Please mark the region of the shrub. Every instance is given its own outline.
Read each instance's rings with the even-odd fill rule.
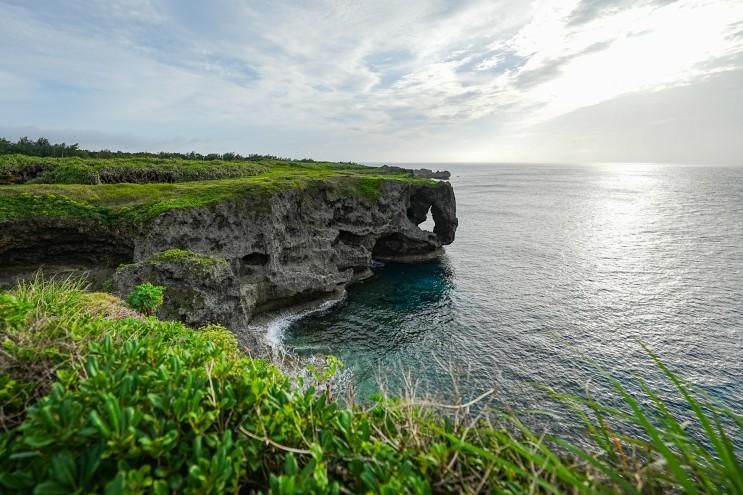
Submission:
[[[92,312],[80,313],[89,300],[79,288],[51,283],[38,290],[32,285],[0,299],[0,337],[13,345],[4,345],[0,363],[8,356],[20,365],[51,348],[57,377],[46,395],[28,408],[24,423],[0,433],[0,493],[255,493],[577,493],[743,493],[743,476],[735,443],[743,426],[739,414],[697,395],[658,360],[658,365],[678,390],[680,401],[694,411],[690,424],[679,423],[663,400],[647,387],[645,396],[634,398],[618,383],[614,384],[625,402],[623,408],[605,407],[592,400],[565,399],[585,421],[593,443],[585,449],[558,437],[535,434],[511,415],[504,418],[515,427],[507,431],[487,421],[441,415],[434,410],[400,400],[384,398],[369,407],[345,407],[314,387],[295,383],[269,362],[240,355],[234,335],[219,325],[197,331],[178,323],[148,318],[115,320]],[[635,435],[617,434],[612,427],[626,420],[638,428]],[[0,373],[0,388],[18,389]],[[329,369],[341,364],[331,359]]]
[[[131,307],[147,315],[152,315],[157,308],[162,305],[165,288],[160,286],[156,286],[148,282],[139,285],[129,294],[127,301]]]
[[[182,264],[192,266],[201,269],[201,271],[208,270],[220,264],[227,265],[226,260],[222,257],[217,257],[194,252],[193,251],[174,248],[162,252],[150,258],[150,261],[157,262],[169,262]]]

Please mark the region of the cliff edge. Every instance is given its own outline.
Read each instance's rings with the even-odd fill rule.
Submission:
[[[414,262],[432,259],[440,255],[442,246],[453,242],[457,226],[456,209],[452,187],[448,184],[411,184],[399,181],[382,182],[378,197],[374,199],[346,195],[336,181],[319,181],[301,189],[288,189],[265,198],[247,197],[204,208],[174,210],[159,216],[133,244],[134,263],[120,267],[114,275],[114,287],[118,293],[125,294],[138,284],[148,281],[168,286],[162,317],[176,318],[197,325],[215,321],[234,327],[244,327],[254,314],[326,296],[356,281],[371,276],[370,265],[372,258],[387,261]],[[418,225],[423,222],[430,208],[436,225],[433,232],[421,230]],[[172,247],[183,252],[163,256]],[[199,253],[199,259],[188,253]]]
[[[168,287],[159,317],[177,319],[196,326],[214,322],[237,328],[245,327],[255,314],[326,296],[370,275],[371,259],[406,262],[425,261],[441,255],[442,247],[454,241],[457,225],[455,194],[450,183],[380,173],[367,168],[335,169],[328,167],[293,165],[289,167],[270,166],[265,171],[241,178],[173,184],[28,184],[0,186],[0,271],[7,282],[27,275],[39,267],[52,272],[84,271],[101,284],[112,283],[113,291],[124,296],[136,285],[147,281]],[[419,229],[430,211],[435,225],[432,232]]]

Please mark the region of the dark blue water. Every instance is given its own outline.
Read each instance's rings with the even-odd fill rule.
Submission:
[[[340,356],[352,371],[359,396],[376,390],[381,379],[393,391],[400,388],[406,374],[420,392],[467,400],[495,386],[503,403],[515,408],[531,408],[541,403],[541,393],[534,382],[569,391],[582,391],[587,385],[600,398],[611,400],[612,392],[596,370],[603,370],[628,384],[639,376],[667,396],[674,395],[638,342],[646,343],[674,370],[739,411],[743,403],[743,169],[627,164],[583,166],[493,165],[451,165],[460,223],[456,241],[439,262],[416,265],[389,265],[377,270],[375,278],[352,288],[343,304],[292,323],[284,334],[284,345],[301,354],[330,353]]]

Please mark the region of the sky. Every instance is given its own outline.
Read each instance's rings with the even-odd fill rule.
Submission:
[[[54,141],[77,142],[89,149],[263,153],[283,156],[364,162],[656,162],[743,165],[743,0],[319,0],[315,1],[235,0],[0,0],[0,137],[45,136]]]

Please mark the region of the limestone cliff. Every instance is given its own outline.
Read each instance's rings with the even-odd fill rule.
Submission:
[[[121,265],[112,278],[115,292],[125,296],[135,285],[147,281],[168,287],[160,317],[179,319],[193,325],[216,322],[236,328],[242,327],[257,313],[321,297],[371,275],[369,266],[372,259],[412,262],[430,259],[440,255],[443,245],[453,242],[457,226],[455,198],[450,183],[385,180],[373,194],[349,194],[348,183],[354,179],[339,177],[260,194],[248,194],[203,207],[172,209],[161,214],[148,224],[127,230],[79,218],[33,218],[5,224],[0,235],[0,252],[6,273],[18,266],[40,264],[101,269]],[[417,226],[425,220],[429,209],[435,222],[433,232],[423,231]],[[194,256],[162,256],[172,248],[198,254]]]

